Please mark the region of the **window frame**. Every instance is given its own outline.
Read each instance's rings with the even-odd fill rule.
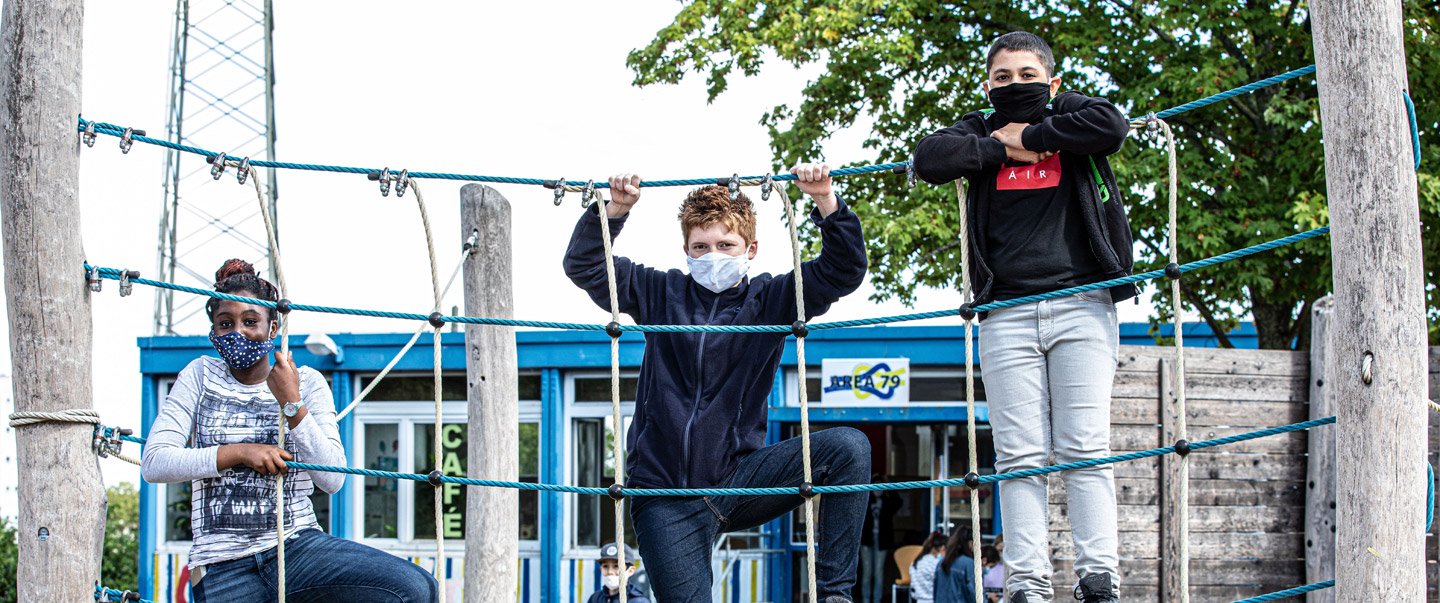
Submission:
[[[397,471],[403,473],[424,473],[430,470],[417,471],[414,465],[415,426],[434,425],[433,401],[367,400],[356,407],[352,415],[351,448],[361,457],[366,449],[365,426],[373,424],[395,424],[400,447],[397,453],[400,459]],[[419,555],[434,554],[434,540],[414,538],[415,497],[419,482],[410,482],[410,486],[397,488],[396,523],[396,538],[366,538],[361,524],[355,523],[355,541],[391,552]],[[449,400],[442,403],[441,422],[468,424],[468,400]],[[353,476],[349,494],[352,510],[352,522],[363,522],[365,516],[363,480],[358,476]],[[541,399],[527,400],[518,400],[517,423],[541,423]],[[464,552],[464,538],[447,538],[445,548],[447,555]],[[539,553],[541,543],[537,540],[519,540],[519,551],[527,553]],[[426,371],[393,372],[386,377],[432,377],[433,373]],[[375,372],[352,374],[353,391],[359,392],[362,379],[374,378]],[[519,371],[521,377],[539,377],[539,371]],[[465,375],[465,372],[445,371],[444,376]],[[543,430],[539,428],[540,448],[545,446]]]
[[[613,416],[613,408],[611,404],[600,402],[576,402],[576,379],[611,379],[611,373],[607,370],[569,370],[562,373],[562,389],[564,416],[562,433],[564,456],[561,472],[564,484],[575,484],[579,474],[576,456],[576,436],[577,420],[605,419]],[[578,515],[577,494],[565,494],[562,499],[562,521],[564,536],[563,547],[569,555],[578,558],[593,558],[599,554],[599,546],[579,545],[577,525]],[[620,400],[623,428],[617,436],[628,439],[628,430],[633,421],[636,404],[636,400]],[[639,371],[621,368],[620,379],[638,379]]]

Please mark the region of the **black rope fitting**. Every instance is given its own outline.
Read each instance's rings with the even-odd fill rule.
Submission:
[[[969,472],[963,478],[966,486],[973,489],[979,487],[980,483],[980,476],[974,472]]]
[[[1164,272],[1167,277],[1171,279],[1180,279],[1183,274],[1178,264],[1172,262],[1167,264],[1164,269]]]
[[[432,470],[427,477],[427,482],[434,487],[440,487],[443,483],[442,479],[443,475],[439,470]]]
[[[282,314],[288,314],[291,310],[291,302],[287,299],[281,299],[276,302],[275,307],[276,311]]]
[[[798,338],[802,338],[808,336],[808,327],[804,321],[800,321],[796,320],[791,327],[791,331],[794,336]]]
[[[554,190],[554,205],[558,206],[562,204],[565,193],[565,180],[563,177],[553,180],[544,180],[541,185],[546,188]]]
[[[604,331],[612,338],[619,338],[622,333],[621,325],[617,322],[612,321],[607,324]]]
[[[130,602],[137,602],[141,601],[139,593],[127,590],[123,592],[119,603]]]
[[[1189,441],[1181,439],[1174,444],[1175,452],[1182,457],[1188,455],[1191,451],[1191,445]]]
[[[959,309],[959,313],[962,318],[967,321],[973,320],[977,314],[971,303],[965,303]]]
[[[427,319],[427,321],[432,327],[439,328],[443,327],[444,325],[443,315],[439,312],[432,312]]]
[[[799,495],[807,499],[812,498],[817,494],[814,490],[813,485],[809,482],[802,482],[798,488]]]
[[[622,484],[617,482],[618,483],[613,483],[608,487],[607,492],[608,496],[614,500],[619,501],[625,498],[625,495]]]

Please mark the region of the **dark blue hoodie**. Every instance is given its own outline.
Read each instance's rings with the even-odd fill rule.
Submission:
[[[740,459],[765,445],[768,400],[784,347],[786,333],[711,333],[648,333],[636,394],[635,414],[627,438],[627,486],[699,488],[718,486],[735,469]],[[759,273],[716,295],[679,270],[661,271],[615,257],[619,309],[640,324],[715,325],[790,325],[797,319],[793,271],[779,276]],[[842,200],[836,211],[823,219],[815,209],[809,217],[819,228],[823,245],[820,257],[802,264],[807,319],[824,313],[836,301],[857,289],[868,268],[860,221]],[[576,226],[564,260],[565,273],[603,309],[610,308],[600,224],[596,211],[586,211]],[[612,238],[622,231],[626,218],[610,219]]]

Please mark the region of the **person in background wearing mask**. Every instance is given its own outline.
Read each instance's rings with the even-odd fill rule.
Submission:
[[[599,560],[602,583],[602,588],[596,591],[587,599],[586,603],[618,603],[621,583],[621,570],[618,559],[619,549],[616,543],[610,542],[602,546]],[[627,582],[627,602],[632,603],[650,603],[649,599],[645,597],[643,592],[634,582]],[[627,563],[623,573],[627,579],[634,574],[636,555],[627,547],[625,557]]]
[[[784,333],[697,332],[693,333],[648,333],[637,385],[633,421],[627,436],[628,488],[721,488],[798,487],[803,481],[800,437],[765,447],[768,401],[788,334]],[[689,272],[648,268],[623,257],[613,258],[619,309],[640,324],[718,325],[790,325],[798,320],[795,273],[749,275],[749,263],[758,252],[754,206],[743,192],[732,198],[726,187],[713,185],[691,190],[680,207],[679,222]],[[798,507],[805,499],[795,496],[643,497],[628,499],[637,541],[657,599],[669,603],[709,601],[712,586],[711,547],[721,533],[755,528]],[[815,204],[808,218],[818,228],[822,249],[818,257],[800,265],[806,319],[818,316],[862,283],[868,266],[860,220],[833,191],[828,165],[802,164],[790,169],[801,191]],[[626,173],[610,178],[611,201],[584,211],[576,226],[563,261],[567,276],[603,309],[611,309],[600,219],[607,219],[612,237],[618,236],[641,195],[642,178]],[[816,562],[819,601],[849,603],[855,577],[861,528],[867,496],[862,493],[825,494],[820,501]],[[834,427],[810,435],[814,485],[861,484],[870,476],[870,450],[867,436],[849,427]]]
[[[278,328],[276,309],[263,305],[211,298],[205,308],[213,326],[209,337],[219,356],[201,356],[178,374],[151,428],[142,455],[142,478],[152,483],[192,482],[191,527],[194,536],[188,559],[194,601],[276,601],[277,547],[275,473],[285,473],[286,589],[291,601],[339,600],[358,602],[422,602],[438,600],[437,581],[420,567],[401,558],[361,544],[328,535],[318,525],[310,497],[316,487],[330,495],[346,482],[344,473],[287,471],[286,460],[340,466],[348,464],[336,424],[334,401],[324,375],[308,367],[296,367],[291,355],[273,350]],[[216,272],[215,291],[268,301],[279,301],[278,291],[246,262],[232,258]],[[285,448],[277,447],[280,416],[289,424]]]
[[[1124,202],[1106,157],[1119,151],[1130,130],[1126,116],[1108,100],[1061,89],[1053,51],[1043,39],[1028,32],[1011,32],[997,38],[986,55],[984,88],[995,110],[968,113],[956,124],[925,137],[915,148],[914,165],[917,176],[935,185],[963,178],[968,181],[969,269],[976,304],[1015,299],[1127,276],[1133,265],[1133,247]],[[979,355],[985,373],[998,472],[1009,472],[1100,458],[1110,455],[1110,403],[1119,342],[1115,303],[1136,296],[1136,286],[1126,284],[993,311],[981,316]],[[1108,464],[1063,472],[1075,550],[1076,598],[1086,603],[1117,603],[1119,585],[1117,513],[1113,466]],[[1009,603],[1038,603],[1051,601],[1051,553],[1047,515],[1047,477],[1039,475],[1001,483],[1001,503],[1009,545],[1003,554]]]

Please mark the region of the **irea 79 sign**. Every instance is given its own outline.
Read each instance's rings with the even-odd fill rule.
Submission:
[[[835,359],[827,358],[822,361],[821,403],[827,405],[884,405],[907,404],[909,400],[910,380],[908,359]]]

